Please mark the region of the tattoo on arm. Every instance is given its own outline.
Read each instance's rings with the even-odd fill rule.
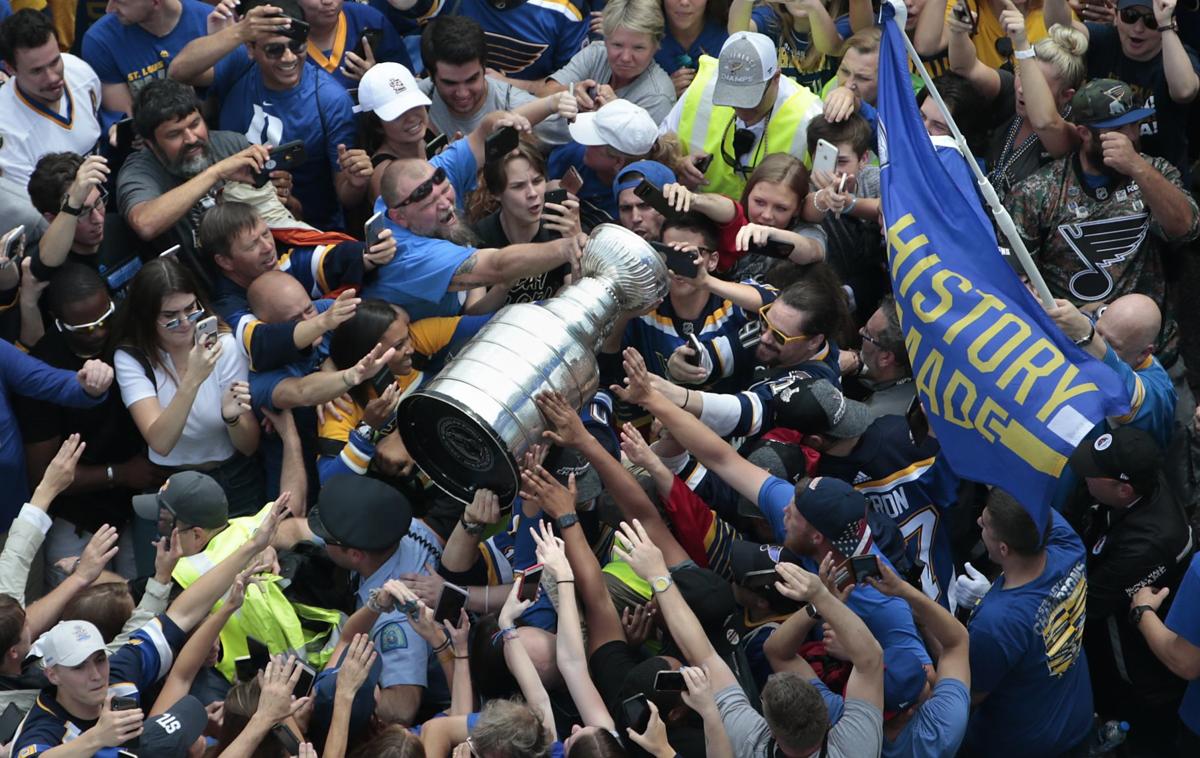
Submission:
[[[464,276],[473,272],[478,262],[478,252],[474,252],[465,260],[459,266],[455,273],[455,278]]]

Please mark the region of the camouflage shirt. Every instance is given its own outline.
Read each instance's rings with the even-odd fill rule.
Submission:
[[[1179,170],[1162,157],[1141,156],[1185,194],[1191,208],[1191,222],[1185,236],[1168,239],[1159,221],[1153,217],[1136,181],[1091,189],[1085,182],[1076,153],[1049,163],[1014,187],[1005,202],[1019,232],[1053,294],[1079,305],[1091,302],[1108,301],[1130,293],[1143,293],[1162,305],[1166,297],[1162,258],[1169,244],[1195,239],[1200,233],[1200,213],[1194,200],[1183,190]]]

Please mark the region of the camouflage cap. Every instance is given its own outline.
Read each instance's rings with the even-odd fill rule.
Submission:
[[[1079,88],[1072,99],[1070,121],[1076,124],[1097,129],[1114,128],[1141,121],[1154,115],[1154,109],[1150,107],[1135,107],[1135,98],[1132,88],[1124,82],[1111,79],[1093,79]]]

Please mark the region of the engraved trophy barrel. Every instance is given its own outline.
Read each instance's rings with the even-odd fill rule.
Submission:
[[[515,304],[501,309],[430,383],[406,397],[398,406],[398,428],[408,450],[420,469],[453,498],[469,503],[478,487],[496,492],[503,507],[511,503],[519,490],[519,459],[531,445],[541,440],[545,425],[533,398],[545,390],[559,391],[577,409],[590,399],[599,385],[595,355],[620,311],[645,308],[666,296],[669,283],[664,261],[645,240],[623,227],[605,223],[593,231],[583,251],[581,266],[582,278],[542,304]]]

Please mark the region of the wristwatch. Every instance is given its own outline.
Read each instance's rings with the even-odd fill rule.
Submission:
[[[1090,345],[1094,338],[1096,333],[1095,323],[1091,321],[1090,330],[1087,336],[1074,341],[1075,346],[1084,347]]]
[[[370,424],[362,423],[355,429],[359,434],[372,445],[376,444],[381,436],[380,432],[369,425]]]
[[[1129,613],[1129,620],[1131,625],[1136,628],[1139,624],[1142,617],[1146,612],[1154,612],[1155,610],[1152,606],[1146,605],[1139,605],[1132,608]]]
[[[811,619],[815,620],[819,620],[821,617],[820,613],[812,603],[805,604],[805,612]]]
[[[1013,54],[1015,59],[1022,60],[1035,58],[1036,54],[1035,50],[1031,47],[1021,50],[1015,50]]]
[[[483,533],[487,525],[481,522],[472,522],[466,521],[465,514],[460,517],[460,522],[466,532],[472,536],[478,536]]]
[[[674,584],[672,577],[668,575],[665,575],[652,578],[650,582],[653,593],[658,594],[666,591]]]
[[[1158,29],[1161,33],[1167,31],[1172,31],[1178,34],[1179,28],[1178,21],[1174,18],[1172,18],[1169,24],[1163,25],[1159,25]]]
[[[70,205],[70,199],[65,193],[60,204],[60,212],[73,216],[78,217],[83,215],[85,208],[81,206],[77,208]]]
[[[556,523],[560,531],[565,531],[566,529],[579,523],[579,516],[575,513],[569,513],[561,516],[556,519]]]

